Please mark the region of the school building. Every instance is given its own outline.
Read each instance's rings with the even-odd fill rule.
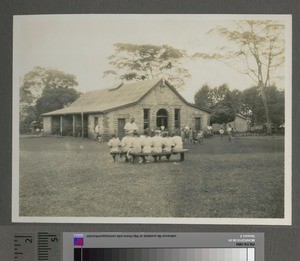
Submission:
[[[155,129],[163,126],[170,132],[188,126],[197,129],[205,129],[210,121],[210,110],[199,107],[185,100],[169,82],[163,79],[154,79],[129,83],[123,83],[117,86],[110,88],[87,92],[69,106],[65,108],[43,114],[43,129],[45,135],[65,135],[77,137],[83,133],[85,137],[94,137],[94,130],[96,125],[99,124],[101,133],[106,140],[113,133],[122,138],[124,135],[124,124],[134,117],[140,133],[147,129]]]

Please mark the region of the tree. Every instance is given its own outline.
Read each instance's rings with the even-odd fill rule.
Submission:
[[[212,89],[206,84],[194,95],[195,104],[199,106],[208,108],[212,110],[211,119],[211,124],[215,123],[222,124],[231,122],[235,120],[236,114],[240,112],[241,102],[241,92],[237,90],[230,91],[229,87],[225,84],[218,87]]]
[[[210,108],[213,106],[212,95],[212,90],[209,86],[208,84],[203,84],[205,85],[202,85],[201,89],[198,90],[194,96],[194,100],[195,104],[199,106],[199,107]]]
[[[254,86],[243,91],[242,96],[243,110],[242,114],[249,117],[251,120],[252,127],[255,124],[266,124],[266,116],[262,97],[258,87]],[[276,86],[269,86],[266,91],[266,97],[268,101],[268,109],[270,114],[270,120],[272,123],[272,127],[276,128],[284,123],[284,91],[280,91]]]
[[[233,94],[231,96],[231,92],[229,88],[226,84],[220,85],[222,86],[217,87],[212,90],[212,96],[213,104],[211,108],[213,112],[211,116],[211,124],[215,123],[222,124],[231,122],[235,120],[236,113],[236,106],[234,105]]]
[[[47,99],[51,100],[49,92],[56,97],[55,91],[58,90],[58,94],[59,93],[64,96],[62,93],[63,91],[70,100],[73,101],[75,96],[70,95],[70,93],[77,93],[74,88],[78,85],[77,81],[75,76],[71,74],[67,74],[59,70],[40,67],[35,67],[33,70],[24,75],[20,89],[20,125],[27,125],[34,121],[38,121],[41,113],[46,111],[41,110],[41,103],[37,110],[37,101],[43,97],[43,95],[47,95],[42,100],[44,104],[46,98]],[[53,110],[61,108],[62,104],[60,102],[59,104],[53,103],[58,106],[51,106]]]
[[[251,120],[251,125],[253,126],[257,124],[258,125],[265,124],[266,120],[263,103],[259,88],[257,86],[253,86],[243,91],[242,96],[242,105],[241,114],[247,117]]]
[[[174,48],[167,45],[149,45],[151,44],[142,45],[126,43],[114,43],[115,53],[108,58],[111,65],[112,65],[113,69],[105,71],[102,75],[105,77],[109,75],[113,75],[122,80],[139,80],[152,79],[158,77],[166,78],[174,87],[181,88],[184,84],[186,79],[191,76],[187,69],[182,66],[181,61],[188,56],[184,50]]]
[[[276,88],[276,86],[270,86],[267,91],[268,104],[270,115],[271,121],[274,128],[276,128],[281,125],[285,122],[284,111],[285,113],[285,102],[284,104],[285,99],[285,95],[284,91],[281,91]]]
[[[65,88],[61,87],[57,87],[59,88],[53,89],[45,88],[43,92],[41,97],[37,100],[36,104],[36,108],[38,116],[39,116],[44,113],[52,111],[66,107],[79,98],[80,94],[74,89]]]
[[[25,103],[32,105],[36,103],[37,99],[41,97],[42,93],[45,88],[51,89],[55,89],[60,87],[65,88],[73,88],[78,85],[77,81],[75,76],[71,74],[67,74],[59,70],[40,67],[35,67],[32,71],[28,72],[23,78],[21,87],[20,88],[20,102]]]
[[[231,102],[227,100],[222,100],[217,103],[211,108],[213,112],[212,112],[210,120],[211,125],[212,124],[216,123],[221,124],[226,124],[235,120],[236,114],[235,109],[232,102]]]
[[[268,133],[271,133],[271,122],[270,113],[268,105],[267,92],[268,87],[271,86],[276,77],[274,72],[276,71],[280,74],[277,70],[284,64],[284,25],[274,21],[268,20],[245,20],[241,21],[236,21],[233,28],[219,27],[208,33],[215,32],[229,42],[226,45],[221,47],[218,53],[209,54],[199,53],[195,54],[194,57],[200,57],[206,59],[216,59],[225,63],[239,72],[248,75],[259,89],[262,99],[265,112]]]

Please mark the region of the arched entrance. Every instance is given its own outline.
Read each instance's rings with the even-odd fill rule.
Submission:
[[[168,126],[168,114],[167,110],[163,109],[159,109],[161,110],[158,110],[156,117],[156,126],[160,128],[162,126],[164,126],[167,130]]]

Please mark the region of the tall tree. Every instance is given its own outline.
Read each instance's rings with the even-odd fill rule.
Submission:
[[[271,132],[271,122],[270,113],[268,105],[267,92],[268,87],[272,85],[273,81],[276,80],[275,72],[284,64],[284,54],[285,50],[284,43],[284,25],[278,22],[269,20],[243,20],[234,22],[234,27],[229,28],[223,27],[219,27],[208,33],[215,32],[229,42],[220,48],[219,52],[211,54],[199,53],[195,54],[194,57],[200,57],[206,59],[216,59],[225,63],[239,72],[248,75],[259,89],[262,99],[266,117],[268,134]]]
[[[59,89],[59,93],[63,95],[61,91],[63,89],[67,95],[71,92],[77,93],[74,88],[78,85],[77,81],[75,76],[71,74],[67,74],[61,71],[55,69],[51,69],[42,67],[35,67],[33,70],[24,75],[20,89],[20,125],[26,125],[30,124],[33,120],[38,120],[41,113],[41,106],[37,109],[37,101],[45,95],[47,99],[50,99],[49,94],[50,90],[53,90],[52,95],[56,96],[55,91]],[[51,108],[56,109],[62,108],[63,105],[58,105]],[[75,99],[73,97],[69,96],[71,102]],[[41,100],[45,100],[45,96],[44,98]],[[71,89],[72,91],[68,91]]]
[[[149,45],[151,44],[142,45],[126,43],[114,43],[115,52],[108,59],[113,68],[104,72],[103,76],[113,75],[117,78],[124,80],[139,80],[152,79],[158,77],[166,78],[174,87],[181,88],[184,84],[186,79],[191,76],[187,69],[182,66],[182,60],[187,57],[185,50],[177,49],[167,45]]]
[[[44,89],[55,89],[60,87],[65,88],[75,88],[78,84],[74,75],[70,74],[66,74],[65,72],[54,69],[47,68],[41,67],[35,67],[32,71],[28,72],[23,78],[21,87],[20,88],[20,101],[31,105],[35,104],[38,98],[40,98]]]

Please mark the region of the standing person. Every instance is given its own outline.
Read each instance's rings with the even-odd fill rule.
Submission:
[[[130,122],[127,122],[124,127],[125,133],[130,133],[132,134],[135,130],[137,133],[138,129],[137,125],[134,121],[136,120],[133,118],[131,118]]]
[[[181,136],[180,136],[175,132],[176,133],[172,133],[172,137],[173,147],[172,151],[174,152],[178,152],[182,151],[183,147],[183,144]]]
[[[155,135],[156,136],[152,137],[152,147],[153,145],[152,152],[155,153],[162,153],[163,138],[160,135],[160,131],[158,130],[155,131]],[[154,161],[157,161],[157,156],[155,155],[153,155]],[[160,156],[159,159],[160,161]]]
[[[192,144],[193,142],[193,131],[191,127],[189,129],[188,135],[189,143]]]
[[[185,135],[186,137],[185,133],[185,129],[183,127],[181,130],[181,136],[183,143],[185,140]]]
[[[116,158],[119,152],[119,147],[121,144],[119,138],[114,134],[113,134],[111,139],[109,140],[108,145],[110,148],[110,152],[113,158],[114,162],[116,162]]]
[[[195,129],[193,129],[193,143],[197,143],[197,137],[198,131]]]
[[[98,123],[95,127],[94,132],[95,140],[98,140],[100,143],[101,139],[100,132],[100,127]]]
[[[228,138],[229,143],[232,139],[232,129],[230,124],[229,124],[227,129],[228,137]]]
[[[197,134],[197,141],[198,143],[202,143],[203,145],[204,138],[204,134],[202,130],[201,128]]]
[[[213,126],[209,125],[207,127],[207,133],[208,135],[212,135],[212,127]]]
[[[224,131],[222,127],[221,127],[219,131],[220,137],[222,139],[223,139]]]
[[[190,126],[189,128],[188,123],[184,128],[185,136],[183,142],[187,141],[188,139],[189,141],[189,134]]]

